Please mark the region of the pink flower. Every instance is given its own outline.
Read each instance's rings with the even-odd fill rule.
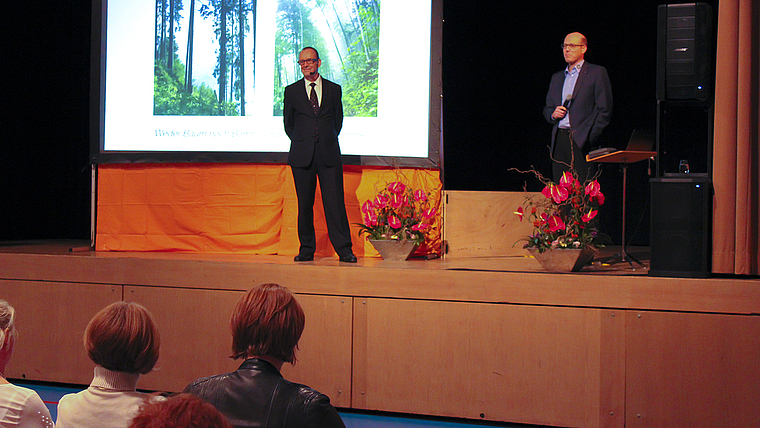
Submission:
[[[373,212],[375,207],[372,201],[370,200],[368,200],[362,205],[361,210],[362,212],[366,214],[366,213]]]
[[[428,220],[435,216],[436,214],[436,208],[434,207],[432,207],[427,209],[422,212],[423,217]]]
[[[597,215],[598,211],[593,209],[588,212],[588,213],[583,215],[582,220],[584,222],[588,222],[594,218]]]
[[[554,202],[558,204],[563,202],[567,199],[569,195],[567,189],[561,186],[553,185],[551,188],[551,196]]]
[[[412,230],[418,231],[422,231],[426,229],[429,225],[424,223],[420,223],[412,226]]]
[[[421,189],[419,189],[414,192],[414,197],[417,202],[424,202],[427,200],[427,196],[425,192]]]
[[[400,228],[402,225],[401,221],[395,216],[391,216],[388,218],[389,224],[393,229]]]
[[[564,230],[566,227],[562,219],[555,215],[553,215],[548,219],[548,223],[550,231],[553,232]]]
[[[396,194],[401,194],[406,190],[406,186],[403,183],[399,182],[395,182],[388,184],[387,189],[393,193]]]
[[[522,221],[524,216],[524,211],[523,207],[519,207],[516,212],[514,212],[519,218],[520,221]]]
[[[547,199],[551,199],[551,187],[553,187],[553,184],[550,184],[546,186],[542,191],[543,196],[547,198]]]
[[[388,201],[387,197],[381,194],[378,194],[375,199],[374,204],[375,208],[381,208],[385,207]]]

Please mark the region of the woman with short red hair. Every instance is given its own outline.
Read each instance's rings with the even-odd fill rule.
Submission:
[[[90,321],[85,331],[83,339],[85,348],[90,359],[96,364],[93,381],[87,389],[78,393],[65,395],[60,400],[58,406],[58,418],[56,424],[59,428],[88,427],[111,428],[126,428],[145,399],[152,397],[147,394],[136,391],[136,385],[140,375],[149,373],[157,362],[159,355],[160,340],[158,327],[151,313],[139,303],[121,301],[112,304],[98,312]]]
[[[295,354],[305,323],[303,310],[293,294],[286,288],[276,284],[263,284],[248,291],[238,302],[231,317],[230,324],[233,340],[231,358],[246,359],[237,371],[195,380],[183,391],[193,393],[216,407],[235,428],[247,427],[282,428],[296,427],[345,428],[341,418],[327,396],[307,386],[289,382],[282,377],[280,370],[285,362],[294,364],[296,360]]]

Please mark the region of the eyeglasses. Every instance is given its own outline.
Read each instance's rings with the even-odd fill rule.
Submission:
[[[564,42],[561,46],[561,47],[563,50],[567,48],[573,49],[586,45],[570,44],[564,44]]]
[[[309,59],[305,59],[297,61],[298,64],[302,66],[304,66],[310,64],[315,63],[320,59],[316,58],[307,58]]]

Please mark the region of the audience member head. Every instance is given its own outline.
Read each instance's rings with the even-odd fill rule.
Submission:
[[[95,363],[109,370],[121,372],[145,374],[152,370],[159,356],[160,337],[158,328],[152,314],[144,307],[138,303],[120,301],[112,304],[99,311],[90,321],[84,333],[84,345],[90,359]]]
[[[130,424],[128,428],[232,428],[224,416],[212,405],[191,394],[182,393],[160,401],[149,401],[142,405],[139,411]]]
[[[4,376],[5,368],[12,354],[17,334],[15,323],[15,310],[6,300],[0,300],[0,376]]]
[[[236,359],[258,356],[265,356],[272,357],[284,362],[295,363],[296,359],[295,354],[305,323],[304,312],[292,293],[285,287],[275,284],[268,283],[257,286],[248,291],[237,303],[230,320],[230,325],[233,339],[232,350],[232,357]]]

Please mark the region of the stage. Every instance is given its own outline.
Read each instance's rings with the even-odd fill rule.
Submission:
[[[532,257],[450,257],[393,262],[360,257],[357,264],[345,264],[330,256],[299,264],[287,256],[160,252],[95,252],[84,241],[6,242],[0,248],[0,296],[17,308],[20,339],[8,374],[10,378],[87,385],[93,369],[82,348],[81,336],[88,319],[104,305],[119,299],[137,300],[154,312],[162,332],[162,347],[158,370],[141,378],[140,388],[178,392],[194,378],[235,369],[238,363],[228,358],[230,343],[227,322],[233,305],[243,291],[260,282],[278,282],[296,292],[308,318],[296,365],[283,370],[286,378],[308,384],[329,395],[339,408],[560,426],[759,426],[760,418],[752,409],[760,397],[760,281],[753,279],[715,278],[661,278],[647,276],[648,248],[627,248],[645,266],[595,263],[576,273],[546,273]],[[604,248],[596,259],[619,253],[620,247]]]

